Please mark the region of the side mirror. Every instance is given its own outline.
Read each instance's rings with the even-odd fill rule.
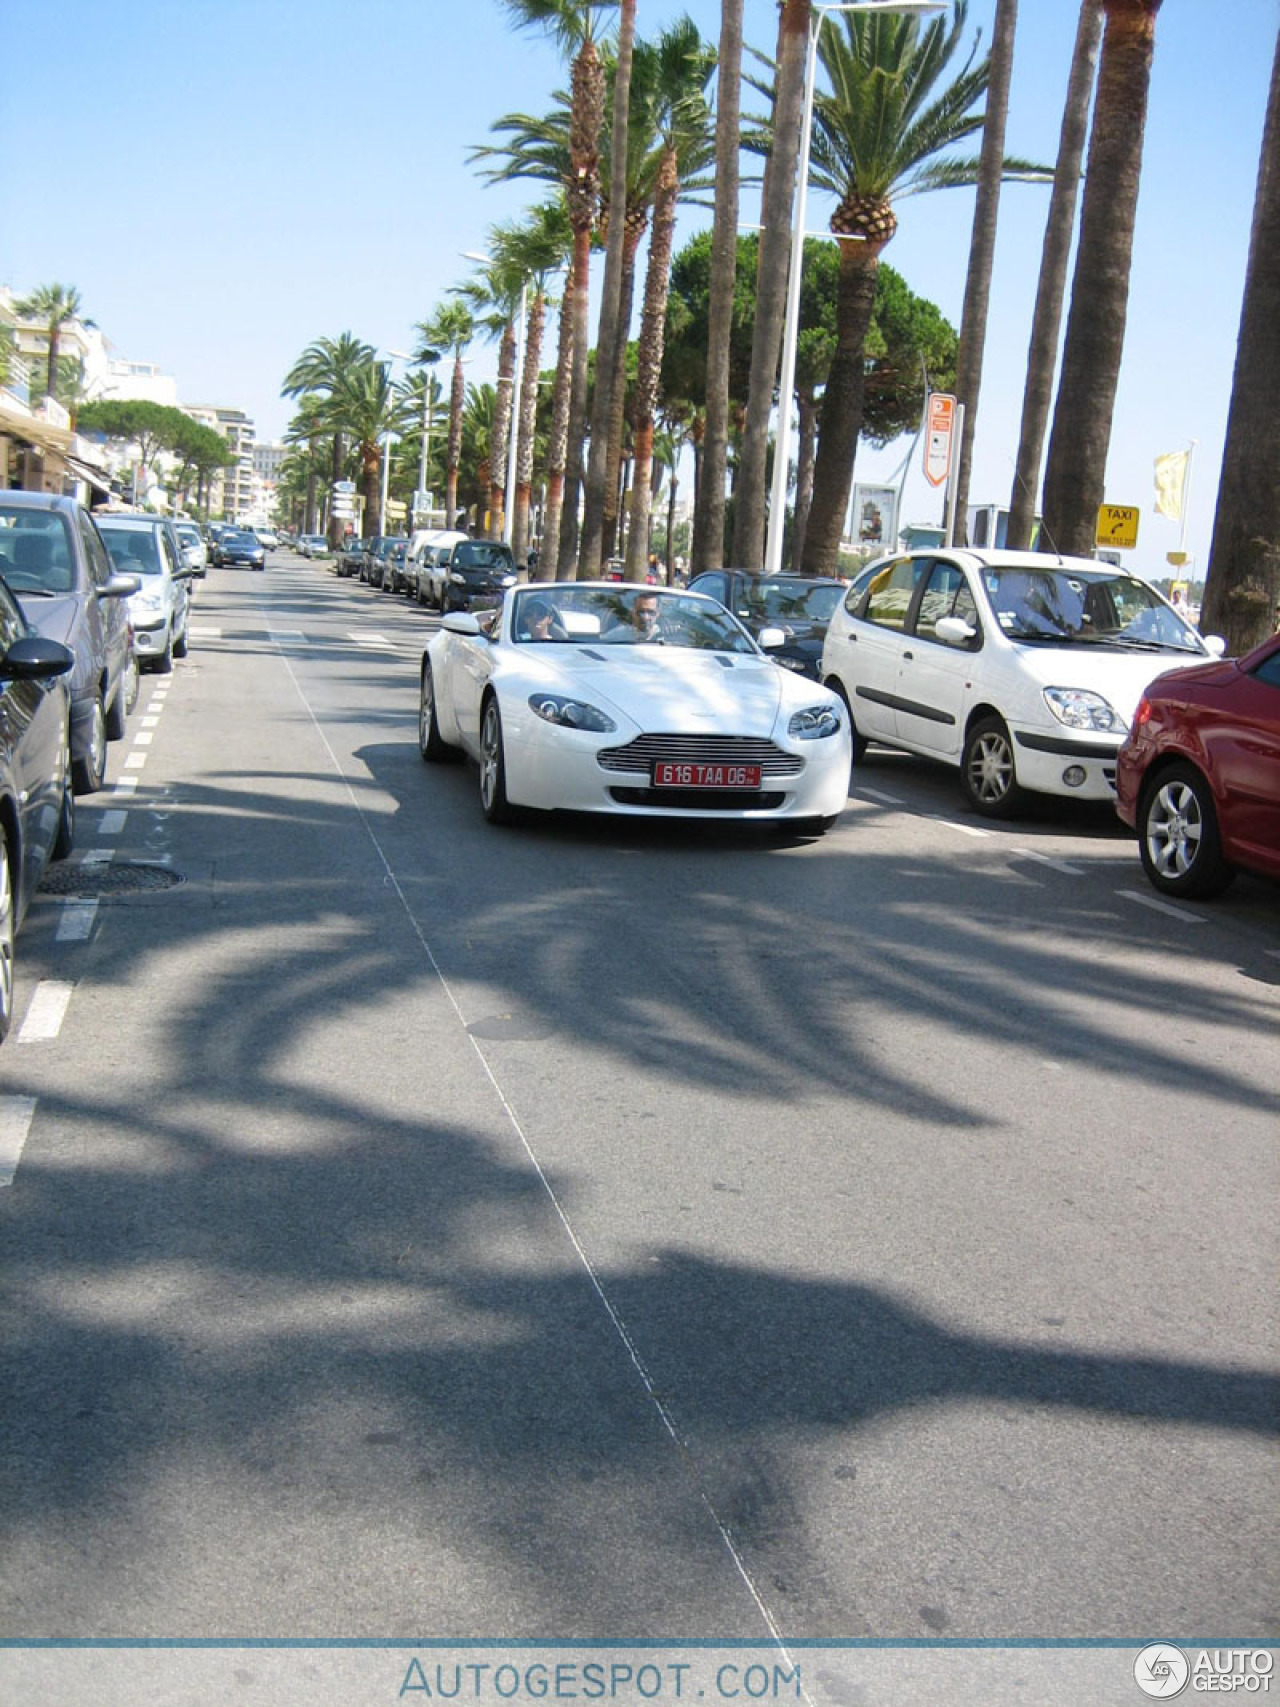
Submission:
[[[948,645],[967,648],[977,637],[977,631],[975,627],[960,617],[948,616],[939,619],[935,625],[934,631],[937,637]]]
[[[141,588],[141,580],[139,576],[131,574],[114,574],[96,590],[99,598],[116,598],[129,597]]]
[[[446,615],[441,625],[445,631],[455,634],[474,637],[480,635],[482,631],[474,615],[468,612],[454,612]]]
[[[1206,648],[1213,657],[1220,658],[1226,654],[1226,643],[1224,637],[1217,634],[1203,637]]]
[[[776,649],[784,645],[787,639],[787,635],[784,629],[776,626],[767,626],[762,628],[757,638],[757,644],[761,649],[766,651]]]
[[[67,673],[74,666],[74,654],[64,645],[40,636],[33,635],[17,639],[0,660],[0,676],[23,680],[49,679]]]

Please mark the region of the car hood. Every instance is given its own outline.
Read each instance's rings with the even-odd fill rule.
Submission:
[[[1240,671],[1240,660],[1223,658],[1207,660],[1189,668],[1162,671],[1148,686],[1160,686],[1167,683],[1172,687],[1176,680],[1175,692],[1191,684],[1206,685],[1211,687],[1228,685],[1236,679]]]
[[[567,648],[538,682],[550,691],[561,691],[621,713],[647,731],[700,730],[765,737],[772,734],[789,677],[765,658],[751,654],[722,654],[653,645],[617,645]]]
[[[1155,676],[1175,672],[1206,663],[1203,654],[1188,654],[1184,665],[1176,655],[1167,651],[1120,651],[1092,645],[1064,646],[1017,645],[1013,647],[1026,674],[1041,686],[1092,690],[1102,696],[1127,723],[1131,724],[1140,696]]]

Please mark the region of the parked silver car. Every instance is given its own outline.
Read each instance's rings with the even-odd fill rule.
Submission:
[[[122,573],[138,576],[140,588],[129,600],[129,614],[134,636],[134,647],[139,663],[148,663],[163,674],[172,670],[173,659],[185,657],[188,645],[190,568],[184,556],[176,529],[167,519],[147,515],[106,514],[98,518],[99,527],[115,566]]]
[[[126,601],[141,585],[139,577],[118,573],[92,517],[76,500],[44,492],[0,491],[0,573],[17,598],[28,621],[43,636],[71,648],[75,661],[70,678],[72,709],[72,774],[76,793],[98,790],[105,775],[107,741],[124,736],[127,713],[126,686],[133,656]]]

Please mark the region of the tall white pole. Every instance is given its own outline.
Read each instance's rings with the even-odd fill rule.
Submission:
[[[781,570],[789,473],[792,410],[798,343],[799,313],[807,207],[807,195],[818,38],[826,14],[822,8],[815,8],[810,18],[799,157],[779,388],[779,404],[764,567],[767,573],[777,573]]]
[[[1181,507],[1179,552],[1185,553],[1188,524],[1189,504],[1194,454],[1199,441],[1191,438],[1188,446],[1186,470],[1183,486]]]
[[[380,529],[383,534],[387,534],[387,508],[389,484],[390,434],[386,434],[384,438],[380,498]]]
[[[955,420],[951,438],[950,455],[951,459],[947,485],[945,525],[945,545],[949,550],[955,545],[960,459],[960,447],[963,437],[965,407],[964,403],[956,403]]]

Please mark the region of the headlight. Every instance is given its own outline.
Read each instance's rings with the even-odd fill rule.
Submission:
[[[162,613],[165,606],[163,594],[146,592],[135,595],[130,599],[130,610],[140,614]]]
[[[832,737],[839,732],[841,725],[839,714],[833,707],[823,704],[807,707],[794,713],[788,723],[788,735],[801,740],[813,740]]]
[[[501,584],[505,588],[515,585],[518,577],[513,573],[508,575],[503,576]]]
[[[451,571],[449,577],[451,583],[459,585],[466,585],[466,576],[457,571]]]
[[[558,726],[598,733],[612,733],[618,727],[608,716],[593,706],[567,697],[553,694],[534,694],[529,697],[530,708],[543,720]]]
[[[1062,723],[1070,728],[1124,734],[1128,727],[1105,699],[1091,690],[1051,687],[1044,689],[1044,698],[1053,715]]]
[[[798,658],[783,656],[775,656],[772,661],[789,670],[803,673],[805,666],[804,661]]]

